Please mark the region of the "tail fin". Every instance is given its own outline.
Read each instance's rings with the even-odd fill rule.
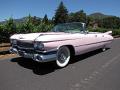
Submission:
[[[112,35],[112,31],[107,31],[109,32],[105,32],[104,34]]]

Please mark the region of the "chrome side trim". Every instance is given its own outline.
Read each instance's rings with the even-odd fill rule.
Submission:
[[[73,39],[68,39],[60,40],[48,41],[41,41],[44,43],[55,42],[62,41],[66,41],[71,40],[82,39],[80,38],[77,38]]]
[[[95,42],[96,43],[85,44],[77,46],[74,47],[78,47],[88,45],[96,44],[104,42],[114,41],[112,40],[107,40],[107,41]]]

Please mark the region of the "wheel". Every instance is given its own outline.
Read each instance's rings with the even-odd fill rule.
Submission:
[[[106,52],[106,48],[102,48],[103,53],[105,50]]]
[[[70,60],[70,51],[68,47],[64,46],[63,46],[61,47],[60,47],[57,53],[57,58],[56,62],[57,66],[62,67],[60,68],[67,66]]]
[[[106,51],[106,47],[105,45],[102,49],[103,52]]]

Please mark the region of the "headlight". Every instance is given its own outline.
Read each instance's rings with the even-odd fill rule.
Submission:
[[[11,39],[10,42],[11,44],[16,45],[17,44],[17,40],[15,39]]]
[[[34,48],[37,50],[44,50],[44,44],[41,42],[35,42],[34,44]]]

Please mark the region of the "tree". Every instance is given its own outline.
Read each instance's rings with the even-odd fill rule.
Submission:
[[[39,18],[35,16],[30,18],[32,18],[32,23],[34,26],[38,26],[41,22],[41,18]]]
[[[53,27],[54,25],[53,24],[49,24],[41,23],[41,24],[35,27],[34,26],[33,32],[45,32],[50,31]]]
[[[101,20],[101,27],[105,28],[118,29],[120,28],[120,18],[115,16],[110,16],[112,17],[108,17]]]
[[[86,12],[85,14],[83,10],[81,10],[79,11],[74,13],[70,13],[69,16],[69,22],[82,22],[86,23]]]
[[[27,33],[31,33],[34,27],[34,26],[32,22],[32,18],[30,14],[29,15],[27,18],[26,22],[22,25],[23,31],[25,31]]]
[[[43,23],[48,24],[49,21],[46,13],[42,21]]]
[[[12,17],[10,18],[8,18],[10,19],[6,21],[5,28],[5,32],[9,34],[13,34],[16,33],[16,25]]]
[[[55,14],[54,19],[54,23],[56,24],[63,23],[67,22],[68,18],[68,13],[67,9],[64,5],[63,2],[61,2],[58,7]]]
[[[4,40],[6,34],[4,32],[4,25],[0,24],[0,43],[6,40]]]

